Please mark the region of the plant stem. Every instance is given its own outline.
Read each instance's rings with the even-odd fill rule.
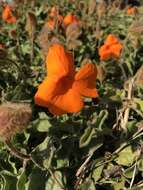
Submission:
[[[125,130],[125,131],[128,129],[126,129],[128,121],[130,111],[130,107],[127,107],[124,112],[124,115],[122,120],[121,121],[121,128]],[[128,91],[128,96],[127,97],[129,101],[132,99],[132,93],[133,87],[134,79],[132,78],[129,84]]]
[[[11,154],[18,158],[22,160],[30,160],[30,155],[26,155],[18,151],[11,143],[9,139],[8,138],[5,142]]]
[[[131,182],[130,185],[130,187],[131,189],[135,178],[137,166],[136,162],[134,168],[134,169]]]
[[[84,162],[77,171],[76,173],[76,177],[78,177],[84,169],[87,164],[90,160],[92,156],[93,155],[89,155]]]

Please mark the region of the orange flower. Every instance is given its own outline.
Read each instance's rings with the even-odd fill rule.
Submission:
[[[56,25],[57,22],[58,27],[60,27],[62,23],[63,19],[64,18],[60,15],[58,15],[56,20],[56,18],[54,18],[50,19],[47,23],[48,27],[52,30],[54,30],[54,29]]]
[[[122,47],[123,47],[121,43],[118,38],[111,34],[110,34],[105,41],[104,45],[99,48],[99,50],[100,60],[105,61],[109,60],[111,58],[119,58],[121,53]]]
[[[135,7],[129,7],[127,10],[127,14],[132,15],[132,14],[136,14],[137,12],[137,8]]]
[[[96,66],[92,64],[88,64],[84,65],[77,73],[75,70],[72,54],[68,52],[66,52],[63,46],[59,44],[53,44],[49,49],[49,51],[46,60],[46,64],[48,72],[48,75],[40,85],[39,85],[37,93],[35,95],[35,103],[41,106],[46,107],[48,108],[50,112],[56,115],[61,115],[61,114],[78,112],[83,108],[84,104],[82,98],[82,96],[89,97],[97,97],[98,95],[95,84],[96,80],[97,72]]]
[[[13,16],[12,9],[10,5],[6,5],[2,13],[2,17],[4,21],[10,24],[16,23],[16,18],[17,17]]]
[[[65,27],[66,27],[72,23],[79,23],[79,20],[78,19],[74,14],[70,13],[66,16],[65,15],[64,22]]]
[[[50,19],[47,23],[48,27],[52,30],[54,30],[54,29],[56,25],[57,22],[58,26],[59,27],[60,27],[63,21],[63,17],[60,15],[59,15],[57,7],[52,7],[51,10],[50,15],[49,13]]]

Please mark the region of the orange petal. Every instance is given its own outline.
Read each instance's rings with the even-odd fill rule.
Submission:
[[[73,78],[65,77],[63,77],[63,78],[59,80],[56,86],[56,89],[53,93],[53,95],[50,102],[49,111],[54,114],[56,115],[60,115],[64,113],[71,113],[78,112],[82,109],[83,105],[83,100],[82,102],[81,96],[77,91],[73,89]]]
[[[108,45],[104,45],[99,48],[99,52],[100,60],[105,61],[106,61],[111,58],[112,54],[110,48],[110,46]]]
[[[6,5],[3,11],[2,16],[3,20],[7,22],[8,23],[15,23],[16,21],[16,17],[14,17],[12,13],[12,9],[11,6],[7,5]]]
[[[65,51],[64,47],[62,45],[58,44],[53,44],[49,49],[48,54],[46,60],[46,64],[48,72],[48,76],[54,75],[60,77],[58,78],[63,77],[67,75],[73,75],[75,72],[73,61],[71,53]]]
[[[75,81],[73,85],[73,88],[83,96],[90,97],[97,97],[98,95],[97,89],[96,88],[96,84],[97,70],[96,66],[92,64],[87,64],[83,66],[76,75],[75,77]]]
[[[69,14],[65,16],[64,20],[64,24],[66,27],[70,24],[76,22],[74,23],[78,23],[79,22],[76,16],[71,13],[69,13]]]
[[[111,48],[112,56],[116,58],[119,58],[121,53],[122,47],[123,47],[122,44],[118,43],[119,44],[112,45]]]
[[[118,38],[115,36],[111,34],[109,34],[105,42],[106,45],[111,45],[119,42]]]
[[[11,24],[16,23],[16,17],[13,16],[7,19],[7,23]]]
[[[134,14],[138,12],[137,8],[135,7],[129,7],[127,10],[127,14]]]
[[[60,94],[52,98],[51,105],[49,107],[49,111],[54,114],[56,115],[60,115],[66,113],[73,113],[78,112],[82,109],[84,104],[83,103],[82,98],[81,100],[81,95],[76,91],[73,89],[71,88],[67,90],[68,91],[63,94]]]
[[[52,77],[46,77],[43,82],[39,85],[38,90],[35,95],[34,99],[36,104],[44,107],[48,107],[52,96],[54,91],[56,90],[56,85],[58,80],[56,78]]]
[[[6,5],[3,11],[2,16],[3,20],[6,20],[9,16],[11,13],[11,7],[8,5]]]
[[[52,17],[47,23],[47,25],[51,30],[55,30],[53,29],[57,26],[55,25],[58,25],[58,27],[62,24],[63,18],[61,15],[57,15],[59,16],[55,16],[54,20]],[[55,20],[55,18],[56,18],[56,19]]]
[[[72,86],[73,80],[67,77],[63,78],[59,80],[57,78],[51,77],[46,77],[44,81],[39,85],[37,93],[35,95],[35,102],[36,104],[44,107],[48,107],[49,111],[54,114],[56,115],[60,115],[66,113],[71,113],[78,112],[82,109],[83,105],[83,100],[82,102],[81,96],[78,92],[73,89],[72,90]]]
[[[61,25],[63,21],[63,17],[60,15],[57,16],[58,24],[59,25]]]
[[[55,25],[55,21],[54,20],[49,20],[47,23],[47,27],[48,25],[49,29],[54,30]]]

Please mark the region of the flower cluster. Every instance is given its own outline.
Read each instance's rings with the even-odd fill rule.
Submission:
[[[60,27],[62,24],[66,27],[72,23],[79,23],[79,21],[77,17],[72,13],[68,13],[64,18],[62,15],[60,15],[56,7],[52,7],[50,14],[49,13],[50,19],[47,23],[48,27],[52,30],[54,30],[54,29],[57,23],[58,27]]]
[[[112,58],[119,58],[119,57],[121,53],[121,51],[123,47],[122,43],[121,43],[117,37],[111,34],[109,34],[103,45],[99,48],[99,52],[100,60],[102,61],[106,61]]]

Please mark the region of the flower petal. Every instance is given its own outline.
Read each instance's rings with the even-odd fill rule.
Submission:
[[[112,54],[113,57],[118,58],[120,57],[121,51],[123,46],[121,45],[123,44],[117,43],[119,44],[115,44],[111,46],[110,50]]]
[[[54,114],[56,115],[60,115],[66,113],[73,113],[78,112],[82,109],[84,104],[81,98],[81,96],[78,92],[71,88],[72,89],[69,89],[66,93],[57,95],[58,96],[53,97],[51,103],[49,107],[49,111]]]
[[[109,45],[115,44],[119,42],[118,38],[112,34],[109,34],[107,38],[106,39],[104,44]]]
[[[49,49],[49,50],[46,60],[46,64],[48,72],[48,76],[55,75],[59,77],[63,77],[67,75],[73,75],[75,71],[73,61],[73,59],[71,59],[71,53],[65,51],[64,47],[62,45],[58,44],[53,44]]]
[[[13,16],[12,11],[12,7],[10,5],[6,5],[2,13],[2,17],[5,22],[6,20],[6,22],[11,24],[16,22],[16,18],[17,17]]]
[[[65,27],[66,27],[71,24],[73,23],[77,23],[77,25],[79,21],[77,17],[75,17],[77,16],[71,13],[70,13],[66,15],[64,19],[64,23]]]
[[[97,70],[96,66],[92,64],[87,64],[83,66],[76,75],[75,77],[75,81],[73,85],[73,88],[83,96],[90,97],[97,97],[98,95],[97,89],[96,88],[96,84]]]
[[[35,95],[35,102],[36,104],[44,107],[48,107],[50,112],[56,115],[60,115],[65,113],[69,113],[78,112],[82,109],[83,105],[83,100],[82,102],[81,96],[78,92],[73,89],[72,88],[72,83],[73,83],[72,79],[71,79],[67,77],[60,79],[60,80],[54,77],[46,77],[44,81],[40,84],[37,92]]]
[[[111,58],[112,54],[110,48],[110,46],[108,45],[104,45],[99,48],[99,53],[100,59],[101,61],[105,61]]]
[[[47,107],[49,106],[51,98],[56,89],[57,81],[57,79],[53,77],[46,77],[43,82],[39,85],[38,90],[35,95],[34,99],[36,104],[40,106]]]

